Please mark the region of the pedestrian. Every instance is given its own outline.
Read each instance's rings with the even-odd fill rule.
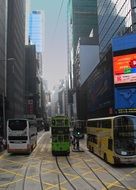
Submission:
[[[79,138],[77,136],[76,141],[76,149],[79,150]]]
[[[75,149],[76,144],[76,140],[75,136],[72,136],[72,141],[73,149]]]

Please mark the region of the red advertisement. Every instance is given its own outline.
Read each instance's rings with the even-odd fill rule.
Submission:
[[[33,101],[34,100],[30,99],[28,101],[28,111],[27,109],[28,113],[29,114],[33,114]]]
[[[113,57],[113,64],[114,80],[114,84],[127,83],[129,83],[136,82],[136,53],[131,54],[123,55]]]

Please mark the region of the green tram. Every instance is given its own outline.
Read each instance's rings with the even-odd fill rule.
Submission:
[[[57,116],[52,117],[51,123],[52,127],[51,126],[52,140],[52,153],[54,156],[61,155],[69,155],[70,151],[70,132],[69,128],[70,124],[69,118],[66,116],[57,115]]]

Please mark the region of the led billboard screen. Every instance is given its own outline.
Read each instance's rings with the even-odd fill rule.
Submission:
[[[132,53],[134,54],[121,55],[113,57],[113,64],[114,84],[129,83],[136,82],[136,53]]]
[[[115,109],[129,109],[131,108],[136,109],[136,87],[134,86],[127,86],[123,87],[117,87],[113,90],[115,90]]]

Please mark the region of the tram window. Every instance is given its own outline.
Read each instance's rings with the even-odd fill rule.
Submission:
[[[52,142],[57,142],[57,136],[53,136],[52,138]]]
[[[58,140],[59,142],[63,142],[63,136],[58,136]]]
[[[69,141],[69,135],[64,135],[64,141]]]
[[[52,125],[55,125],[55,120],[52,120]]]
[[[68,125],[68,120],[65,120],[65,125]]]

